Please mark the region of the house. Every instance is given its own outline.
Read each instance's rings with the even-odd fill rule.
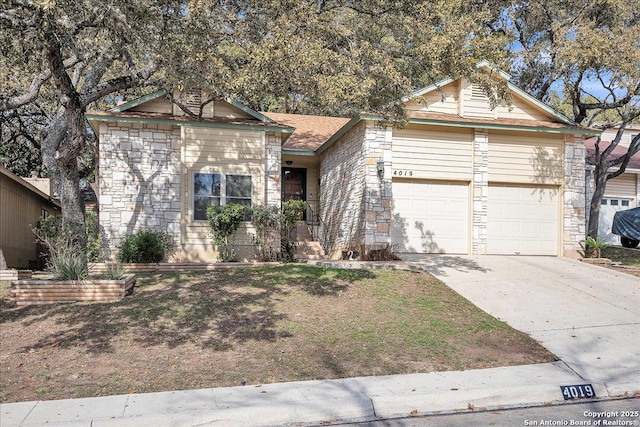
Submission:
[[[493,105],[482,89],[464,78],[448,79],[403,98],[410,116],[404,127],[395,126],[377,115],[364,113],[352,118],[318,117],[255,112],[231,100],[209,103],[200,120],[187,116],[165,98],[164,93],[155,93],[107,111],[86,115],[99,137],[99,191],[100,223],[105,232],[105,256],[113,256],[123,235],[141,227],[170,231],[176,240],[175,260],[215,260],[208,236],[204,212],[209,204],[236,202],[248,205],[277,204],[286,199],[307,199],[313,212],[307,219],[330,256],[339,257],[344,250],[392,245],[401,253],[498,254],[576,256],[585,234],[585,138],[599,132],[582,128],[510,83],[507,73],[494,72],[511,89],[512,102]],[[251,225],[247,223],[238,239],[249,258]]]
[[[60,204],[44,192],[22,178],[14,174],[0,165],[0,249],[9,268],[24,269],[38,269],[43,267],[35,237],[30,228],[37,225],[41,217],[58,216],[60,212]]]
[[[640,152],[631,157],[624,173],[608,181],[601,204],[598,225],[598,236],[610,244],[619,244],[619,236],[612,234],[611,230],[613,218],[615,212],[632,208],[640,205]],[[587,221],[589,216],[589,208],[592,196],[595,190],[593,175],[596,138],[590,138],[585,141],[585,146],[587,150],[586,167]],[[611,154],[612,158],[621,157],[626,153],[631,141],[640,131],[640,125],[630,124],[623,134],[620,143]],[[604,150],[615,137],[617,132],[617,128],[604,130],[601,137],[600,150]]]

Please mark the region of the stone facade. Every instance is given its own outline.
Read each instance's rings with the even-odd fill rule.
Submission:
[[[392,128],[380,126],[376,124],[371,124],[366,128],[364,148],[365,188],[366,199],[364,205],[365,210],[364,233],[364,243],[368,246],[376,246],[390,243],[392,192],[392,177],[391,173],[392,157]]]
[[[365,168],[363,157],[365,138],[367,127],[365,122],[361,122],[353,128],[321,155],[320,180],[320,208],[323,219],[328,229],[329,239],[332,243],[334,249],[345,249],[359,245],[364,241],[365,187]]]
[[[103,240],[103,256],[107,259],[116,259],[118,247],[125,235],[143,229],[168,232],[172,235],[176,246],[180,243],[181,199],[181,156],[180,152],[181,142],[180,128],[166,125],[103,123],[100,127],[99,168],[99,219]]]
[[[561,255],[569,257],[577,257],[581,248],[580,244],[585,238],[586,233],[585,210],[586,197],[585,196],[585,164],[586,150],[584,144],[581,140],[574,140],[574,136],[566,136],[565,141],[564,170],[563,185],[563,211],[562,209],[563,233],[562,239],[563,243],[563,252]]]
[[[266,191],[266,205],[280,206],[281,200],[281,170],[282,156],[281,141],[280,137],[273,134],[266,134],[265,154],[266,162],[265,166],[266,174],[265,193]]]

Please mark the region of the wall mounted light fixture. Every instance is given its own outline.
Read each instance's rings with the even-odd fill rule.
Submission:
[[[289,166],[293,164],[293,161],[289,160],[285,161],[285,163]]]
[[[376,164],[377,168],[377,173],[379,178],[382,179],[384,176],[384,161],[382,160],[378,160]]]

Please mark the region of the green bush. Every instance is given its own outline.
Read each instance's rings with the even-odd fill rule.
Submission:
[[[256,230],[256,235],[252,235],[252,240],[257,249],[258,255],[258,259],[265,262],[272,261],[276,261],[280,259],[280,233],[281,213],[279,208],[275,206],[264,206],[258,205],[253,208],[251,212],[251,221]]]
[[[107,266],[106,278],[110,280],[120,280],[124,278],[127,273],[126,269],[120,264],[116,263],[108,263]]]
[[[101,241],[99,228],[98,217],[97,213],[94,211],[86,211],[85,222],[87,238],[87,260],[90,262],[98,262],[100,258]]]
[[[131,234],[127,234],[119,247],[119,251],[118,258],[120,262],[127,263],[155,263],[163,261],[168,252],[172,249],[172,240],[169,233],[149,230],[141,230]]]
[[[295,254],[295,238],[292,234],[296,227],[296,222],[302,220],[306,207],[306,202],[301,200],[290,200],[282,203],[281,224],[281,256],[283,262],[293,262]]]
[[[212,243],[218,247],[219,255],[220,260],[224,262],[236,261],[236,252],[233,246],[233,239],[241,223],[250,214],[250,209],[243,205],[233,203],[223,206],[210,206],[207,210],[207,217],[212,233]]]

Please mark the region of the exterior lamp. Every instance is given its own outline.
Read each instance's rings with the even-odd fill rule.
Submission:
[[[379,178],[382,179],[384,176],[384,161],[382,160],[378,160],[376,164],[377,168],[377,173]]]

